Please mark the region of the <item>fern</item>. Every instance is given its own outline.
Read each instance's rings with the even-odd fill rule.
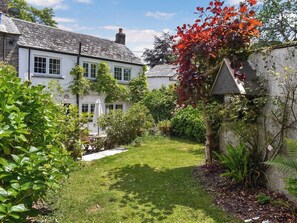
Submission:
[[[286,183],[288,187],[288,192],[297,197],[297,142],[294,140],[290,139],[286,139],[287,149],[285,155],[279,155],[273,160],[272,160],[265,162],[265,163],[269,165],[274,166],[280,171],[287,174],[288,178],[287,180],[286,178]]]
[[[222,175],[222,176],[226,176],[231,178],[235,180],[238,183],[245,183],[246,179],[248,175],[249,155],[248,151],[246,149],[244,144],[240,144],[238,147],[234,147],[228,143],[227,148],[227,153],[225,154],[216,154],[218,157],[222,165],[224,166],[226,170]]]

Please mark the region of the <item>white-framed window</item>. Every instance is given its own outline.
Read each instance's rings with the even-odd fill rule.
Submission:
[[[97,64],[93,63],[85,62],[83,62],[83,67],[85,70],[84,77],[92,79],[95,79],[97,75]]]
[[[60,75],[61,75],[61,59],[57,58],[42,56],[34,56],[34,73],[38,75],[38,74],[55,76]]]
[[[114,104],[106,104],[105,107],[105,112],[107,115],[110,111],[115,110],[119,110],[123,111],[124,107],[123,104],[119,104],[118,103]]]
[[[90,122],[94,121],[93,120],[93,118],[95,111],[95,103],[83,103],[81,106],[81,112],[84,113],[88,113],[90,114],[89,121]]]
[[[114,78],[119,81],[130,81],[131,79],[131,70],[133,69],[129,68],[119,67],[114,67]]]

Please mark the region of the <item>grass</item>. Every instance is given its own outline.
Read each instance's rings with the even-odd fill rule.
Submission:
[[[192,176],[192,172],[196,165],[202,164],[204,160],[203,149],[201,145],[182,140],[155,137],[145,139],[140,147],[129,147],[129,151],[124,153],[85,164],[83,168],[71,174],[67,183],[60,192],[56,195],[51,200],[55,209],[51,216],[47,217],[49,222],[54,221],[64,223],[92,223],[116,223],[125,222],[129,223],[146,222],[191,223],[239,222],[212,204],[211,197],[203,190]]]

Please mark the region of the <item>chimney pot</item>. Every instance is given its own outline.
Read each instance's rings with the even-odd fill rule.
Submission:
[[[119,32],[116,34],[116,38],[115,42],[121,44],[125,45],[125,40],[126,36],[123,32],[123,29],[121,28],[119,28]]]

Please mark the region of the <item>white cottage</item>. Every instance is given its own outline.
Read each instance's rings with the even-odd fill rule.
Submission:
[[[177,69],[176,65],[167,64],[163,64],[161,65],[157,65],[152,68],[148,71],[146,75],[147,77],[149,90],[158,89],[162,87],[163,86],[168,86],[177,82],[177,78],[178,74],[177,73]]]
[[[29,79],[33,85],[42,84],[47,85],[51,80],[55,80],[65,89],[65,94],[59,99],[66,104],[77,104],[76,96],[70,93],[68,87],[73,79],[70,72],[77,63],[85,68],[85,77],[91,80],[96,78],[97,72],[97,63],[105,62],[109,65],[114,76],[120,84],[128,84],[130,80],[142,73],[143,69],[143,64],[125,45],[125,34],[120,30],[116,37],[116,42],[96,37],[72,32],[8,17],[1,13],[0,26],[0,58],[5,61],[13,65],[17,68],[19,77],[24,81]],[[125,111],[132,105],[128,102],[120,101],[110,104],[104,104],[105,96],[93,92],[88,95],[79,99],[78,103],[81,112],[86,112],[93,113],[94,117],[89,126],[92,133],[99,133],[96,124],[96,120],[97,116],[110,110],[115,109],[121,109]]]

